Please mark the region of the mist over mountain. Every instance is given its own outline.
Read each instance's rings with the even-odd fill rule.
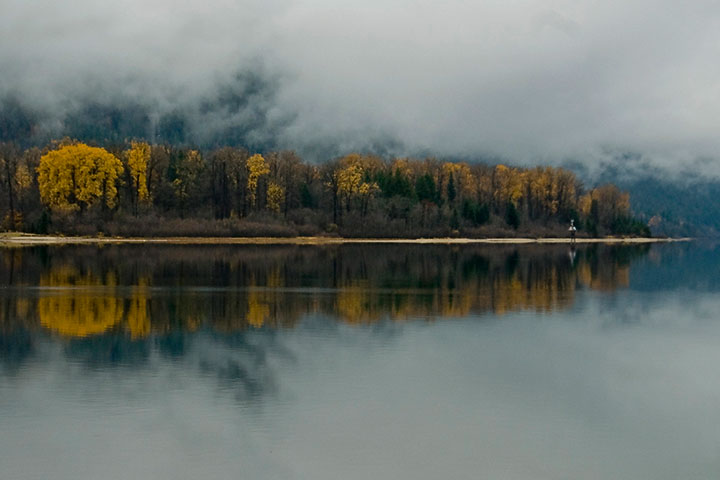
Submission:
[[[20,93],[10,93],[0,100],[0,140],[17,142],[22,145],[42,145],[53,139],[65,136],[99,144],[121,143],[133,139],[175,145],[194,145],[206,148],[225,146],[242,146],[254,150],[276,149],[281,130],[293,120],[291,116],[273,116],[272,111],[279,81],[258,71],[246,70],[237,73],[196,98],[188,98],[171,105],[160,105],[156,99],[125,95],[118,92],[91,91],[81,97],[65,99],[63,108],[52,108],[47,105],[32,106]]]
[[[631,192],[631,205],[634,212],[643,220],[649,223],[652,232],[657,235],[715,237],[720,236],[720,181],[715,177],[702,174],[702,169],[693,169],[691,163],[683,169],[672,170],[658,166],[652,159],[637,153],[609,153],[606,159],[591,166],[577,161],[566,162],[565,166],[574,171],[589,185],[612,183],[624,190]]]

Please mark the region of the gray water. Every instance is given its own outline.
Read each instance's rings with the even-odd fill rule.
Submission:
[[[0,250],[0,479],[223,479],[227,478],[330,479],[580,479],[720,479],[720,249],[711,245],[675,244],[646,247],[496,247],[458,246],[230,247],[46,247]]]

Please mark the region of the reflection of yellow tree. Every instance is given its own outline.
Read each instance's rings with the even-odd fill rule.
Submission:
[[[18,317],[22,318],[26,318],[29,316],[31,304],[29,299],[25,298],[18,298],[16,301],[16,312]]]
[[[123,316],[123,310],[122,299],[117,296],[115,290],[116,280],[114,274],[108,274],[104,282],[91,274],[82,275],[72,267],[61,267],[52,269],[48,274],[41,276],[39,286],[60,288],[56,294],[40,297],[37,308],[41,324],[47,328],[55,331],[64,336],[83,337],[103,333],[121,321]],[[96,287],[100,287],[97,292],[91,290]]]
[[[278,289],[284,287],[284,279],[282,275],[281,269],[275,265],[269,273],[267,279],[267,287],[274,289]]]
[[[377,313],[377,305],[373,305],[373,293],[369,290],[367,285],[362,282],[355,281],[340,290],[337,295],[336,302],[336,307],[339,317],[344,321],[351,324],[373,323],[381,317]]]
[[[510,311],[525,310],[534,310],[540,312],[548,312],[568,306],[571,302],[575,283],[570,281],[570,271],[564,273],[553,267],[533,277],[519,273],[513,274],[511,278],[497,278],[494,283],[492,293],[492,310],[497,314],[501,315]]]
[[[501,315],[507,312],[517,308],[521,305],[523,291],[524,289],[522,284],[517,276],[513,275],[511,279],[498,278],[494,283],[493,288],[493,308],[494,312]]]
[[[439,309],[443,316],[464,316],[468,314],[472,307],[472,302],[473,296],[467,287],[466,288],[446,289],[441,290],[438,300],[440,304],[440,309]]]
[[[256,328],[262,327],[270,315],[270,310],[269,305],[265,302],[261,301],[260,295],[256,290],[251,290],[248,295],[248,303],[247,320],[250,325]]]
[[[150,318],[148,315],[148,308],[147,291],[148,281],[147,277],[142,277],[138,279],[138,285],[133,288],[126,319],[128,329],[132,338],[139,338],[147,336],[150,332],[151,327]]]
[[[587,288],[606,291],[628,286],[630,266],[602,256],[579,254],[572,264],[563,255],[523,258],[509,262],[509,255],[458,258],[437,256],[438,262],[423,262],[408,256],[407,269],[385,269],[382,258],[350,256],[338,267],[334,294],[300,295],[294,293],[295,279],[303,275],[315,278],[319,262],[304,262],[300,274],[288,259],[268,263],[267,251],[259,251],[251,261],[246,251],[241,261],[231,263],[232,279],[236,278],[245,289],[237,289],[225,296],[188,295],[181,292],[166,301],[150,302],[149,277],[140,277],[126,295],[119,299],[114,274],[104,275],[62,266],[53,268],[39,280],[41,286],[55,287],[54,296],[41,297],[37,305],[41,325],[64,335],[93,335],[119,327],[135,340],[154,332],[167,332],[174,329],[193,330],[209,318],[214,328],[225,330],[293,326],[306,312],[330,313],[343,322],[366,325],[385,319],[397,321],[402,319],[456,317],[528,310],[547,313],[571,305],[577,289]],[[21,317],[28,317],[36,307],[36,301],[18,300],[13,305]]]
[[[248,325],[259,328],[271,321],[273,326],[277,326],[278,317],[283,317],[279,320],[287,320],[284,315],[278,314],[278,310],[288,306],[289,299],[282,294],[282,290],[285,285],[285,280],[282,270],[279,265],[275,265],[269,268],[264,281],[258,281],[258,277],[251,276],[248,282],[250,289],[248,293],[247,300],[246,320]],[[257,289],[258,286],[267,288],[260,290]]]
[[[585,262],[580,265],[578,269],[578,279],[580,283],[593,290],[606,291],[613,291],[620,287],[625,287],[629,286],[629,266],[617,265],[596,266],[596,269],[589,263]]]

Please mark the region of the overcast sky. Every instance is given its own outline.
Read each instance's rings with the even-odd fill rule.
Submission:
[[[494,0],[486,1],[372,0],[341,2],[328,0],[200,1],[156,0],[77,1],[37,0],[0,0],[0,89],[20,92],[37,104],[56,106],[91,88],[109,95],[137,96],[168,109],[204,91],[246,65],[259,65],[282,81],[271,115],[295,117],[280,139],[288,147],[332,140],[345,148],[361,148],[368,137],[395,137],[409,149],[430,151],[440,154],[493,154],[518,162],[557,161],[568,158],[595,159],[614,151],[640,152],[658,164],[688,167],[698,161],[709,171],[720,171],[716,158],[720,141],[720,1],[621,0]]]

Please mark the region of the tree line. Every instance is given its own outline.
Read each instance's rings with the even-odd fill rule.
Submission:
[[[227,147],[209,151],[136,142],[103,148],[65,139],[44,147],[22,150],[10,143],[0,144],[0,217],[4,229],[42,233],[64,233],[138,235],[285,235],[338,234],[348,236],[399,236],[464,235],[468,236],[567,235],[567,226],[573,219],[581,235],[649,235],[648,227],[631,215],[629,194],[610,184],[586,189],[571,170],[546,166],[530,168],[406,158],[383,159],[377,156],[352,153],[317,166],[303,161],[294,151],[252,153],[244,149]]]

